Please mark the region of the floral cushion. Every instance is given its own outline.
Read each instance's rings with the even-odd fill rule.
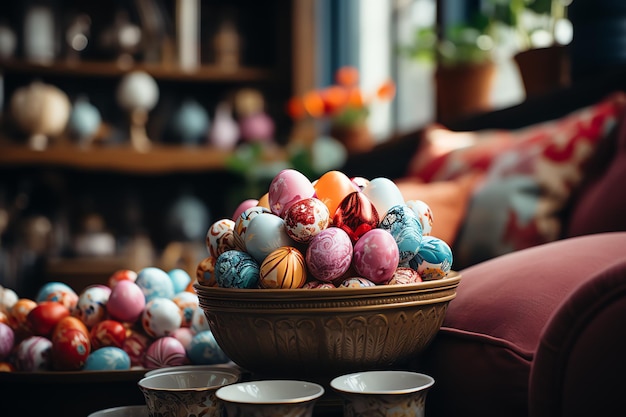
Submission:
[[[463,132],[442,131],[440,127],[425,131],[424,146],[434,157],[428,160],[414,159],[411,174],[426,181],[450,180],[470,172],[484,172],[484,179],[474,190],[463,225],[455,242],[455,268],[465,267],[499,255],[557,239],[561,231],[561,212],[574,187],[579,184],[583,176],[583,166],[592,154],[597,144],[615,128],[620,114],[626,103],[626,94],[617,91],[598,103],[581,109],[559,119],[530,126],[514,131],[495,130],[491,131]],[[456,135],[462,143],[457,147],[450,145]],[[452,150],[441,151],[446,146]]]

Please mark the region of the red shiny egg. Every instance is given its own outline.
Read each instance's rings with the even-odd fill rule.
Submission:
[[[127,280],[128,281],[135,282],[137,278],[137,272],[129,269],[122,269],[113,273],[109,278],[107,283],[110,288],[113,288],[118,282]]]
[[[356,191],[349,194],[341,201],[333,217],[332,224],[336,227],[343,229],[349,235],[352,242],[355,243],[362,235],[371,230],[377,228],[380,220],[377,210],[367,197],[361,192]]]
[[[26,320],[29,327],[33,334],[41,336],[50,337],[55,327],[61,319],[70,315],[70,310],[64,305],[59,302],[53,301],[42,301],[28,313]]]
[[[102,347],[110,346],[122,348],[127,336],[127,329],[121,322],[114,320],[108,319],[100,322],[93,326],[90,333],[90,337],[92,348],[92,350],[96,350]]]

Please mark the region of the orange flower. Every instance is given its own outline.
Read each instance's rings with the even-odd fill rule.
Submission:
[[[331,114],[335,113],[341,110],[345,106],[348,101],[348,91],[344,87],[340,86],[331,86],[322,91],[322,97],[324,101],[325,105],[326,113]]]
[[[306,116],[306,111],[304,107],[303,101],[298,97],[293,97],[288,101],[287,106],[287,113],[292,119],[299,120]]]
[[[365,104],[362,92],[359,87],[355,87],[355,88],[350,89],[348,102],[351,108],[361,108],[365,107]]]
[[[340,85],[351,87],[357,85],[359,78],[359,71],[354,67],[349,66],[345,66],[338,69],[335,75],[336,82]]]
[[[395,96],[396,88],[395,84],[392,80],[388,80],[379,87],[377,91],[377,97],[382,100],[389,101]]]
[[[323,117],[325,109],[325,104],[323,99],[321,95],[318,91],[312,91],[305,94],[303,98],[303,104],[306,111],[313,117]]]

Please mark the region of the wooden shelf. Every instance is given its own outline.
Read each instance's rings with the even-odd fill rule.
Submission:
[[[69,145],[52,145],[48,149],[41,151],[32,150],[24,145],[0,144],[0,166],[58,166],[83,170],[99,170],[140,174],[155,174],[218,171],[226,169],[226,160],[232,153],[209,147],[189,147],[169,145],[154,145],[150,151],[143,153],[135,150],[129,146],[94,147],[85,149]]]
[[[58,61],[48,64],[35,63],[17,59],[0,61],[0,72],[26,73],[40,75],[95,77],[119,77],[133,70],[141,70],[148,73],[158,80],[182,81],[195,82],[201,81],[240,82],[257,82],[270,81],[273,77],[273,72],[268,69],[261,68],[243,67],[232,70],[226,70],[216,66],[204,65],[192,70],[185,70],[175,65],[151,64],[136,63],[130,66],[122,66],[112,61]]]

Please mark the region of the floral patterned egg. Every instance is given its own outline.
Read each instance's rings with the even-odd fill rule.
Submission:
[[[399,253],[399,263],[407,262],[416,255],[421,245],[422,237],[422,226],[416,214],[405,204],[402,204],[391,207],[383,218],[380,223],[380,228],[389,232],[393,237],[398,247]]]
[[[182,291],[175,295],[172,300],[179,308],[181,312],[182,320],[181,327],[190,327],[193,314],[199,304],[199,299],[197,294],[191,293],[186,291]]]
[[[83,368],[83,370],[90,371],[96,371],[129,370],[131,366],[131,361],[129,356],[122,348],[111,346],[105,346],[91,352],[87,358]]]
[[[268,196],[268,200],[271,212],[280,217],[283,217],[283,213],[294,203],[303,199],[314,196],[315,190],[309,179],[302,173],[294,169],[284,169],[277,174],[272,180],[269,187]]]
[[[4,361],[8,357],[12,350],[15,339],[15,335],[13,329],[8,325],[0,322],[0,361]]]
[[[314,197],[295,202],[286,212],[284,217],[285,221],[285,228],[288,235],[297,242],[306,243],[310,241],[316,234],[325,229],[330,225],[330,213],[328,207],[320,200]]]
[[[15,353],[16,363],[16,368],[20,371],[34,372],[43,371],[47,371],[51,369],[51,361],[52,341],[45,337],[41,336],[30,336],[20,342],[16,347]]]
[[[84,289],[80,294],[75,308],[73,314],[82,321],[86,326],[90,328],[103,319],[107,313],[106,306],[112,289],[103,285],[91,285]]]
[[[167,273],[162,269],[155,267],[146,267],[139,271],[137,278],[135,283],[140,287],[145,297],[146,304],[154,298],[168,298],[170,299],[175,295],[173,282]]]
[[[398,246],[393,236],[385,230],[379,228],[371,230],[363,235],[354,245],[354,253],[353,264],[356,271],[359,275],[377,284],[387,284],[398,266],[399,260],[399,253]]]
[[[215,278],[217,283],[220,287],[233,288],[258,288],[260,273],[260,267],[256,260],[248,253],[236,250],[230,250],[222,254],[217,258],[215,268]]]
[[[361,277],[352,277],[346,279],[342,281],[339,287],[344,288],[357,288],[372,287],[376,285],[375,283],[365,278]]]
[[[89,336],[77,329],[69,329],[55,337],[52,341],[52,366],[55,370],[62,371],[74,371],[82,369],[91,351],[91,346]]]
[[[72,316],[66,316],[59,321],[56,325],[53,331],[51,339],[54,340],[68,330],[73,329],[78,330],[82,332],[86,335],[90,334],[86,326],[81,320],[76,317]]]
[[[209,228],[206,235],[206,244],[208,252],[211,256],[217,257],[222,253],[228,250],[235,248],[234,235],[234,229],[235,223],[233,220],[224,218],[216,221]]]
[[[303,286],[307,278],[306,267],[304,257],[300,251],[293,247],[286,246],[276,249],[267,256],[260,267],[260,276],[259,283],[260,287],[273,289],[284,288],[299,288]]]
[[[39,290],[34,300],[38,303],[42,301],[56,301],[61,303],[67,307],[70,311],[74,309],[78,300],[78,295],[71,287],[64,283],[60,282],[50,282],[43,285]]]
[[[168,298],[160,297],[156,297],[147,303],[144,310],[141,322],[144,330],[150,337],[160,337],[167,336],[177,329],[181,327],[182,321],[182,316],[180,308],[175,302]]]
[[[259,214],[263,213],[267,213],[271,214],[271,212],[268,208],[260,206],[253,206],[243,211],[235,221],[234,232],[234,243],[235,249],[242,251],[246,251],[246,246],[245,241],[246,235],[250,221]]]
[[[9,313],[9,320],[11,327],[15,330],[28,331],[28,327],[27,318],[29,313],[38,305],[36,301],[26,298],[20,298],[12,307]]]
[[[127,329],[121,322],[114,320],[108,319],[99,322],[91,328],[90,335],[90,339],[93,351],[107,346],[111,346],[119,348],[122,348],[127,336]]]
[[[394,273],[391,279],[388,284],[391,285],[397,284],[400,285],[410,284],[422,282],[422,279],[417,271],[409,267],[398,267]]]
[[[450,270],[453,260],[452,250],[446,242],[433,236],[424,236],[421,247],[417,254],[409,263],[410,267],[416,270],[420,275],[424,281],[434,280],[444,278]]]
[[[329,289],[338,288],[331,282],[322,282],[318,280],[313,280],[306,282],[304,286],[301,288],[308,289]]]
[[[309,271],[314,278],[323,282],[329,282],[341,276],[350,268],[353,256],[353,247],[349,235],[342,229],[332,226],[317,234],[309,243],[305,256],[305,261]]]
[[[150,345],[151,339],[139,331],[134,331],[130,330],[127,334],[127,336],[121,348],[128,354],[131,361],[131,366],[143,366],[146,352],[149,345]]]
[[[217,342],[213,334],[209,329],[196,334],[192,339],[186,350],[187,357],[193,364],[202,365],[208,365],[226,363],[230,360],[226,355]]]
[[[215,270],[215,266],[216,258],[210,255],[201,261],[200,261],[196,269],[196,280],[201,284],[207,286],[216,286],[217,284],[214,274]]]
[[[245,237],[245,242],[246,250],[259,264],[262,263],[266,256],[274,250],[283,246],[294,246],[295,242],[289,236],[286,231],[284,219],[276,215],[267,213],[260,213],[250,221]]]
[[[431,234],[434,221],[434,216],[432,210],[428,204],[421,200],[407,200],[406,205],[414,212],[415,212],[422,226],[422,236],[428,236]]]
[[[341,202],[336,211],[332,222],[333,226],[341,228],[348,233],[353,243],[357,241],[364,233],[377,227],[380,220],[376,208],[363,193],[358,191],[348,194]]]
[[[148,348],[145,355],[143,363],[144,367],[148,369],[152,369],[175,366],[179,366],[187,363],[187,358],[185,349],[182,343],[174,337],[166,336],[155,340]]]
[[[115,287],[119,281],[127,280],[135,282],[138,274],[134,271],[129,269],[122,269],[113,273],[109,278],[107,282],[109,288]]]

